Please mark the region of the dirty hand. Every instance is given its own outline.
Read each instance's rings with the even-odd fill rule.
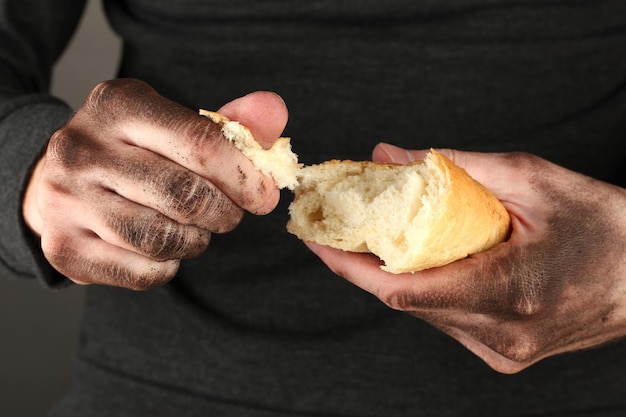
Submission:
[[[146,289],[168,282],[177,271],[180,259],[196,256],[207,248],[211,234],[231,231],[240,221],[245,210],[257,214],[267,214],[276,206],[280,195],[271,178],[261,175],[235,147],[222,136],[220,128],[208,119],[159,95],[148,85],[138,80],[122,79],[102,83],[95,87],[72,119],[51,137],[46,152],[37,164],[25,194],[23,212],[26,223],[40,237],[44,255],[54,268],[75,282],[84,284],[95,283],[138,289]],[[279,137],[287,122],[287,110],[282,100],[272,92],[257,92],[228,103],[219,112],[248,126],[262,146],[269,147]]]
[[[512,232],[510,238],[492,249],[445,266],[410,274],[392,275],[381,270],[379,260],[373,255],[349,253],[310,243],[309,247],[336,273],[376,296],[392,308],[407,312],[430,323],[459,341],[497,371],[508,373],[517,372],[548,356],[595,346],[626,336],[626,190],[589,178],[528,154],[485,154],[443,150],[442,152],[488,188],[502,201],[512,217]],[[374,151],[374,160],[403,163],[424,158],[424,151],[410,151],[382,143]]]

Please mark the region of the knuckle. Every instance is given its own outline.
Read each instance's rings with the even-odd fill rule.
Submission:
[[[176,170],[176,171],[165,174],[167,179],[159,182],[167,184],[166,192],[169,198],[169,206],[177,213],[177,217],[184,223],[192,223],[199,217],[203,216],[207,207],[207,200],[215,193],[215,189],[208,184],[198,176],[189,171],[183,170]]]
[[[185,124],[181,128],[184,132],[185,136],[190,139],[190,145],[192,154],[197,156],[204,155],[210,155],[214,153],[219,153],[220,147],[225,146],[229,143],[223,136],[220,126],[209,119],[207,117],[196,116],[187,120]]]
[[[105,105],[115,100],[120,93],[120,83],[116,80],[112,80],[110,81],[104,81],[95,85],[86,98],[84,105],[87,109],[92,109],[96,110]]]
[[[193,227],[183,226],[159,214],[146,216],[142,219],[136,220],[130,220],[126,218],[110,218],[110,225],[121,238],[139,252],[157,261],[172,260],[195,256],[205,250],[209,243],[210,233]]]
[[[74,264],[73,260],[75,257],[75,249],[70,237],[60,234],[52,237],[50,233],[46,233],[42,235],[41,242],[42,251],[45,257],[52,266],[60,272],[66,275],[72,275],[67,273],[67,267]]]
[[[224,194],[209,182],[189,171],[177,171],[167,175],[168,179],[164,181],[167,185],[166,192],[168,196],[167,211],[172,211],[177,220],[184,224],[189,224],[208,228],[214,232],[222,233],[234,229],[239,223],[243,216],[243,210],[237,206]]]
[[[390,291],[384,288],[378,291],[379,297],[382,302],[390,308],[395,310],[402,311],[409,311],[414,304],[414,295],[408,291]]]
[[[150,222],[145,228],[140,228],[136,236],[130,237],[136,241],[132,243],[141,249],[141,251],[156,260],[176,259],[182,257],[186,244],[184,237],[178,230],[178,226],[170,222],[159,222]]]
[[[91,105],[96,104],[102,101],[106,102],[109,98],[114,87],[115,83],[111,81],[104,81],[95,85],[89,93],[86,98],[86,104]]]
[[[155,94],[155,90],[145,82],[135,79],[115,79],[98,83],[90,92],[82,106],[80,111],[96,114],[103,123],[109,123],[113,122],[121,107],[130,110],[130,114],[139,114],[141,109],[137,102]]]
[[[196,114],[189,114],[188,117],[181,115],[172,119],[167,121],[168,127],[184,140],[185,145],[181,150],[184,154],[185,159],[207,171],[207,173],[214,173],[215,168],[219,166],[215,163],[216,161],[227,160],[231,158],[230,152],[234,147],[223,135],[220,126],[216,124],[207,118]]]
[[[66,127],[67,128],[62,128],[53,133],[48,144],[46,156],[47,160],[65,167],[79,165],[81,160],[83,159],[83,151],[80,142],[76,138],[72,130]]]
[[[510,338],[498,341],[495,345],[490,347],[497,353],[508,360],[518,364],[524,364],[529,363],[535,360],[540,352],[538,343],[530,336],[523,333],[512,335]]]
[[[87,97],[87,102],[91,104],[100,104],[125,98],[134,96],[138,94],[152,94],[155,90],[144,82],[136,79],[126,78],[103,81],[95,85]]]
[[[518,268],[513,294],[511,308],[512,312],[519,317],[527,319],[538,315],[548,307],[546,296],[548,281],[545,277],[545,273],[532,267],[533,263],[529,261],[523,269]]]
[[[486,296],[486,302],[480,305],[483,312],[494,314],[508,320],[526,321],[541,314],[548,306],[548,300],[550,296],[550,282],[542,266],[543,262],[540,255],[535,254],[527,248],[510,248],[507,253],[498,257],[485,262],[482,269],[491,279],[485,281],[483,291]],[[499,294],[494,298],[492,294]]]
[[[204,235],[189,232],[188,229],[169,221],[166,226],[149,232],[143,243],[143,248],[153,259],[158,260],[179,259],[192,257],[202,252],[208,245],[208,233]]]

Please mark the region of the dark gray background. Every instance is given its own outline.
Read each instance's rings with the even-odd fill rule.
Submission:
[[[56,292],[44,289],[39,283],[16,281],[0,276],[0,417],[29,417],[42,416],[45,411],[68,386],[71,373],[71,356],[75,341],[83,301],[83,288],[77,286]],[[112,77],[115,72],[119,50],[119,43],[104,21],[99,0],[90,0],[83,20],[73,41],[56,68],[52,91],[67,100],[74,108],[78,107],[87,93],[96,82]]]

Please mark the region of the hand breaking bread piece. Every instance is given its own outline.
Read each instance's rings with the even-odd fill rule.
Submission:
[[[425,160],[404,165],[334,160],[311,166],[302,166],[292,151],[289,138],[281,138],[268,150],[262,148],[246,127],[217,113],[200,109],[200,114],[208,117],[222,128],[223,134],[264,174],[272,176],[279,188],[288,188],[296,194],[289,208],[290,218],[286,229],[302,240],[315,242],[346,251],[374,253],[384,262],[382,269],[392,273],[413,272],[447,264],[488,249],[505,240],[508,235],[510,224],[508,212],[490,192],[447,158],[432,149]]]
[[[256,168],[264,174],[271,176],[274,180],[278,188],[286,188],[293,190],[297,184],[297,173],[301,166],[298,162],[298,156],[292,152],[289,138],[283,137],[279,138],[270,149],[264,149],[254,138],[250,130],[236,121],[232,121],[221,114],[201,109],[198,113],[209,118],[215,123],[221,126],[223,135],[236,146],[253,164]]]
[[[287,226],[288,231],[305,241],[312,241],[347,251],[375,253],[384,263],[382,269],[393,273],[412,272],[444,265],[490,248],[506,239],[509,233],[510,219],[507,211],[490,192],[447,158],[432,149],[424,161],[403,165],[348,161],[328,161],[318,165],[304,167],[298,172],[299,185],[294,189],[295,197],[289,209],[291,217]]]

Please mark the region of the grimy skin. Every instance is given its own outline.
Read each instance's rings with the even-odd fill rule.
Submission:
[[[334,272],[376,296],[390,307],[409,313],[430,323],[456,339],[498,371],[505,373],[517,372],[548,356],[604,344],[626,336],[626,190],[589,178],[528,154],[485,154],[440,150],[493,192],[503,203],[513,218],[510,239],[490,250],[445,266],[411,274],[392,275],[381,270],[379,260],[371,255],[348,253],[311,243],[307,244]],[[405,150],[388,144],[379,144],[372,157],[379,161],[405,163],[423,158],[425,152]]]
[[[279,193],[272,179],[261,175],[243,155],[222,135],[219,127],[207,118],[164,98],[145,83],[130,79],[103,82],[96,86],[71,120],[51,137],[45,153],[36,166],[23,200],[23,214],[26,222],[41,239],[43,253],[53,267],[76,283],[113,285],[140,290],[160,285],[171,279],[177,271],[181,259],[197,256],[208,247],[211,234],[229,232],[237,226],[245,211],[257,214],[268,214],[278,203]],[[275,93],[257,92],[228,103],[218,111],[247,125],[261,144],[268,147],[280,136],[289,117],[284,102]]]
[[[163,98],[144,83],[134,80],[116,80],[97,85],[69,123],[53,135],[46,151],[34,170],[22,204],[25,221],[41,239],[43,252],[53,267],[77,283],[114,285],[139,290],[163,284],[173,277],[181,259],[198,255],[208,247],[211,234],[233,231],[246,211],[257,214],[269,213],[277,205],[279,194],[271,178],[262,176],[207,118]],[[512,216],[512,231],[509,240],[484,253],[441,267],[413,274],[392,275],[379,269],[380,261],[371,255],[347,253],[310,243],[309,247],[336,273],[381,299],[390,307],[410,313],[449,334],[499,372],[515,373],[546,357],[607,343],[626,335],[626,190],[569,171],[528,154],[484,154],[442,150],[445,154],[493,192],[502,201]],[[229,103],[217,111],[246,125],[266,148],[279,137],[287,121],[287,109],[278,95],[259,91]],[[374,161],[404,163],[423,158],[424,153],[381,144],[373,152]]]

